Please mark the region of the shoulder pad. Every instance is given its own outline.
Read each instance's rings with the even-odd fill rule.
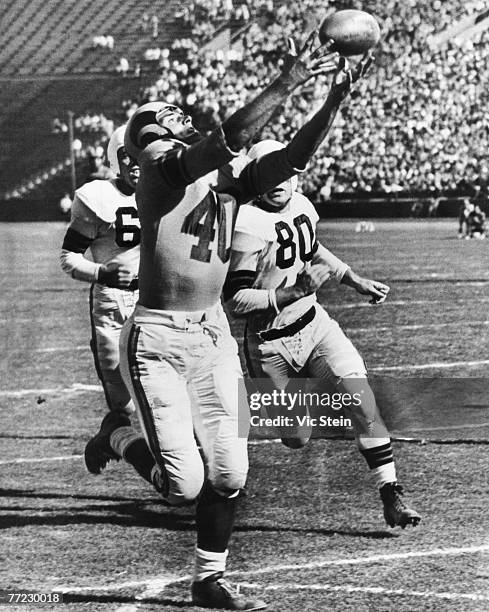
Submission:
[[[82,203],[101,219],[106,222],[112,222],[114,219],[114,196],[118,195],[118,191],[111,181],[107,180],[95,180],[85,184],[75,191],[75,195],[79,198]]]
[[[293,198],[294,214],[299,213],[304,213],[308,215],[314,223],[318,223],[319,217],[315,208],[311,201],[305,196],[295,191],[292,197]]]
[[[252,235],[267,241],[274,239],[274,215],[265,211],[256,206],[249,204],[245,204],[240,207],[237,218],[235,231]]]

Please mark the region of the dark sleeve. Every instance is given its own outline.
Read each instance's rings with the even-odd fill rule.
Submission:
[[[171,141],[165,145],[165,141],[160,141],[161,150],[156,159],[161,176],[171,189],[183,189],[201,177],[220,168],[238,155],[230,150],[227,145],[221,128],[217,128],[208,136],[188,147],[176,141]]]
[[[287,156],[287,148],[269,153],[258,160],[251,161],[242,171],[239,177],[239,181],[241,197],[241,202],[246,202],[251,200],[258,195],[262,195],[282,182],[291,178],[304,170],[295,168],[290,163]]]
[[[71,228],[68,228],[64,238],[62,247],[63,249],[77,253],[84,253],[89,247],[92,242],[92,239],[82,234]]]

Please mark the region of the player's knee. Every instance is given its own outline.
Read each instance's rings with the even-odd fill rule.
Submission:
[[[185,506],[193,503],[199,495],[204,482],[204,471],[202,465],[197,465],[192,469],[182,470],[177,474],[170,474],[158,470],[157,474],[153,477],[153,483],[156,489],[167,503],[172,506]]]
[[[218,473],[211,476],[210,481],[212,486],[219,494],[230,497],[245,486],[247,478],[247,468],[243,468],[239,469],[235,468],[235,469]]]

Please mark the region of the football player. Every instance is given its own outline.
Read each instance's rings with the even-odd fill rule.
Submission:
[[[351,397],[362,397],[359,405],[351,408],[357,444],[376,480],[384,507],[384,515],[388,525],[417,525],[421,517],[402,501],[402,487],[398,485],[390,439],[377,407],[373,393],[367,381],[364,361],[339,326],[317,302],[316,292],[329,277],[352,287],[361,294],[370,296],[373,303],[382,303],[386,298],[390,287],[380,282],[361,277],[317,241],[316,235],[317,213],[310,201],[295,190],[298,182],[295,177],[284,182],[240,208],[233,239],[230,269],[224,290],[224,297],[234,315],[247,316],[244,347],[251,376],[270,380],[276,389],[285,390],[292,378],[307,377],[332,383],[337,390]],[[253,145],[248,154],[251,159],[264,160],[271,152],[283,150],[284,146],[277,141],[267,140]],[[309,432],[302,431],[295,439],[282,439],[287,446],[300,447],[307,442]]]
[[[220,300],[231,251],[231,238],[239,205],[283,182],[304,167],[324,137],[343,98],[348,94],[351,83],[362,75],[372,60],[365,57],[354,70],[338,69],[339,57],[325,46],[314,49],[315,34],[311,35],[298,54],[292,42],[278,77],[257,96],[204,139],[193,126],[192,119],[175,106],[162,102],[146,103],[135,112],[128,123],[125,141],[127,152],[138,161],[141,172],[136,195],[142,234],[139,276],[140,297],[133,316],[124,327],[121,339],[121,369],[137,409],[154,460],[146,474],[169,505],[196,503],[197,542],[192,597],[194,605],[235,610],[258,610],[267,607],[264,602],[240,595],[223,577],[239,492],[245,484],[248,466],[246,437],[238,437],[239,380],[242,375],[236,342],[232,337]],[[239,153],[264,125],[292,91],[315,76],[335,71],[336,77],[325,104],[298,132],[287,149],[256,163]],[[106,450],[126,459],[138,436],[130,427],[118,427],[106,432]]]
[[[91,283],[90,295],[91,347],[98,376],[102,384],[109,411],[102,423],[102,430],[107,426],[130,424],[130,415],[135,409],[120,372],[119,363],[119,337],[123,324],[133,312],[138,297],[137,282],[140,250],[140,229],[134,192],[139,176],[139,166],[128,156],[124,146],[125,125],[114,131],[108,143],[107,156],[111,168],[116,175],[116,179],[91,181],[76,190],[71,212],[71,220],[62,245],[61,264],[64,271],[77,280]],[[85,451],[85,463],[90,473],[99,474],[109,460],[115,456],[101,452],[97,440],[98,433],[87,445]],[[88,250],[92,258],[85,257]]]

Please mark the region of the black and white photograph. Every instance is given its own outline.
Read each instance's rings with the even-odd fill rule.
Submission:
[[[164,612],[216,610],[291,612],[483,612],[489,607],[489,1],[480,0],[12,0],[2,8],[0,52],[1,145],[0,214],[1,303],[0,610],[88,612]]]

